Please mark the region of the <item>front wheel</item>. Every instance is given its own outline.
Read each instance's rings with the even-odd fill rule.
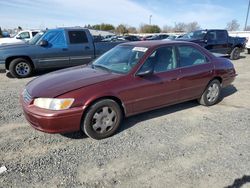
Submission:
[[[106,138],[114,134],[118,128],[121,122],[122,118],[122,112],[120,106],[114,101],[109,99],[105,99],[97,102],[92,105],[88,110],[84,117],[81,125],[81,129],[83,130],[86,135],[94,139],[101,139]]]
[[[236,60],[240,58],[240,48],[239,47],[235,47],[232,51],[230,55],[230,57],[232,60]]]
[[[9,70],[12,76],[18,78],[24,78],[29,77],[32,73],[33,69],[30,62],[27,60],[22,58],[18,58],[13,60],[12,60],[9,67]]]
[[[219,101],[221,90],[221,85],[219,81],[215,79],[216,80],[211,81],[208,85],[206,89],[203,93],[200,99],[198,99],[198,102],[202,105],[206,106],[210,106],[215,104]]]

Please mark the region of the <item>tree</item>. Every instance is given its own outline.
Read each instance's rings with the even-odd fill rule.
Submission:
[[[160,33],[161,31],[160,27],[157,25],[153,25],[143,24],[145,25],[141,25],[140,28],[140,32],[145,33]]]
[[[186,25],[185,31],[187,32],[191,32],[197,30],[201,28],[199,24],[197,23],[199,22],[193,21],[195,22],[191,22],[187,24]]]
[[[129,27],[127,28],[128,32],[129,33],[137,33],[137,29],[134,27]]]
[[[227,23],[226,29],[229,31],[234,31],[239,30],[240,25],[236,19],[233,19],[233,20]]]
[[[89,25],[86,25],[84,26],[90,29],[100,30],[105,31],[111,31],[115,30],[115,27],[111,24],[107,24],[104,23],[100,24],[92,25],[92,26],[88,24]]]
[[[122,24],[121,24],[117,26],[116,31],[118,33],[123,35],[129,32],[128,31],[128,30],[126,25]]]
[[[250,31],[250,26],[247,26],[246,29],[246,31]]]
[[[175,32],[182,32],[186,31],[186,24],[183,22],[178,22],[180,23],[175,23],[175,24],[174,28],[173,28]]]
[[[170,33],[174,31],[172,26],[166,25],[163,27],[163,32],[168,33]]]

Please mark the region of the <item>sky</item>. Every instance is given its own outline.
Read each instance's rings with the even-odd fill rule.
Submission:
[[[23,28],[37,29],[52,28],[64,26],[83,26],[89,24],[109,23],[114,25],[123,24],[136,27],[138,28],[141,24],[148,24],[150,15],[152,15],[151,20],[151,24],[156,24],[162,27],[166,25],[174,26],[177,22],[190,22],[197,21],[203,29],[216,28],[225,28],[227,23],[234,19],[238,20],[241,30],[244,27],[246,18],[248,4],[249,0],[164,0],[81,0],[0,0],[0,27],[10,29],[19,26]]]

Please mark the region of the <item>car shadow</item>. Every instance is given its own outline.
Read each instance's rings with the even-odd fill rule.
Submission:
[[[240,188],[244,185],[248,183],[250,183],[250,176],[246,175],[245,175],[241,178],[235,179],[232,185],[227,186],[224,188]]]
[[[187,109],[192,109],[190,108],[196,107],[200,105],[197,101],[198,100],[194,100],[190,101],[174,105],[154,110],[129,117],[124,120],[123,121],[121,125],[116,134],[118,134],[132,127],[138,123],[163,116]],[[225,98],[229,96],[234,94],[238,90],[232,85],[222,89],[221,96],[221,98],[219,102],[220,102]],[[62,136],[73,139],[83,139],[88,137],[81,131],[76,132],[61,134]]]

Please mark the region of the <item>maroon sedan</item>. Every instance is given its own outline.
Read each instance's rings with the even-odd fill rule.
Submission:
[[[197,99],[201,105],[209,106],[217,103],[220,97],[221,88],[230,85],[236,77],[234,66],[228,59],[216,57],[209,52],[198,45],[186,42],[162,41],[146,41],[144,42],[134,42],[122,44],[112,49],[100,57],[88,66],[75,67],[58,71],[39,77],[28,83],[21,96],[21,101],[25,116],[31,125],[38,130],[50,133],[61,133],[82,130],[90,137],[96,139],[101,139],[112,135],[120,125],[122,118],[147,111],[190,100]]]

